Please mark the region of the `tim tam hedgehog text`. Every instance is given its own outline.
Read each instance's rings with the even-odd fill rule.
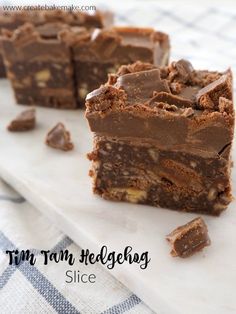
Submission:
[[[74,265],[78,263],[86,265],[100,263],[104,265],[109,269],[113,269],[116,265],[125,263],[132,264],[137,264],[139,268],[143,270],[147,268],[151,260],[149,256],[149,252],[147,251],[140,253],[135,252],[131,246],[126,246],[123,251],[117,252],[108,250],[107,246],[102,246],[98,254],[92,252],[88,249],[83,249],[77,254],[71,252],[67,249],[58,251],[58,252],[47,250],[40,250],[37,255],[29,249],[21,250],[16,249],[14,250],[6,250],[5,252],[9,257],[9,265],[17,266],[24,262],[28,262],[28,263],[33,266],[37,263],[39,255],[42,258],[43,264],[65,262],[70,266]],[[94,283],[96,278],[95,274],[82,274],[82,280],[79,271],[68,270],[66,273],[66,282],[69,283],[79,281],[84,283],[89,282]],[[87,279],[85,280],[85,275]]]

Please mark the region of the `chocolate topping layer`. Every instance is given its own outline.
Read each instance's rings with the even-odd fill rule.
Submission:
[[[218,111],[219,97],[224,97],[227,99],[232,100],[232,73],[229,71],[224,74],[213,72],[193,70],[192,64],[184,60],[177,61],[179,62],[174,62],[168,67],[156,67],[150,64],[146,63],[137,62],[132,65],[123,66],[118,70],[117,75],[112,77],[112,80],[108,81],[107,85],[112,85],[117,88],[122,89],[126,92],[129,102],[132,97],[132,103],[140,103],[140,93],[146,96],[141,98],[144,105],[148,103],[151,104],[155,101],[165,102],[178,105],[179,106],[182,101],[184,107],[200,108],[201,110],[208,109]],[[214,104],[214,106],[203,105],[203,101],[206,105],[207,101]],[[144,99],[149,101],[145,104]],[[211,78],[215,76],[217,80]],[[155,97],[153,100],[153,92]]]
[[[65,60],[65,58],[69,58],[70,54],[69,48],[66,45],[60,37],[59,39],[59,33],[64,30],[67,26],[64,24],[60,24],[50,23],[47,29],[47,25],[38,28],[31,24],[27,23],[17,29],[18,30],[12,31],[4,30],[2,38],[3,52],[7,61],[14,63],[17,61],[24,61],[30,59],[30,61],[34,61],[38,59],[42,60],[45,58],[49,60],[55,61],[56,59],[60,60]]]
[[[86,115],[92,131],[104,135],[120,138],[125,137],[143,138],[155,140],[157,146],[178,150],[190,150],[196,154],[217,154],[227,145],[232,142],[233,136],[234,114],[232,103],[232,75],[230,71],[223,73],[194,70],[190,63],[183,60],[173,63],[168,67],[156,67],[149,64],[138,62],[132,65],[122,66],[116,74],[112,76],[106,84],[87,96],[87,105]],[[207,94],[204,102],[210,101],[211,106],[203,105],[203,97]]]
[[[128,64],[140,60],[144,62],[148,62],[159,65],[161,64],[165,65],[168,61],[170,45],[168,36],[165,34],[149,28],[121,27],[115,27],[108,29],[96,29],[92,32],[87,32],[87,38],[81,41],[81,37],[75,30],[73,34],[69,34],[73,41],[73,47],[75,58],[76,60],[93,62],[97,61],[105,63],[110,62],[117,64]]]

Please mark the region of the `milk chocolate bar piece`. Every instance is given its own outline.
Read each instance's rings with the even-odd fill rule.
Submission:
[[[30,109],[29,109],[22,112],[13,120],[11,122],[8,127],[8,130],[12,132],[20,132],[27,131],[31,130],[35,128],[36,121],[35,110],[34,108]]]
[[[72,109],[77,107],[74,86],[74,74],[70,48],[67,43],[58,38],[58,33],[63,29],[69,27],[65,24],[57,23],[51,23],[43,26],[36,27],[31,24],[26,24],[13,32],[5,31],[2,41],[3,51],[9,79],[14,90],[16,100],[18,104],[35,105],[49,107],[53,107],[65,109]]]
[[[73,142],[72,144],[71,139],[69,131],[67,131],[64,125],[65,124],[59,123],[57,125],[48,132],[46,139],[46,144],[51,147],[57,149],[63,150],[64,151],[68,151],[73,149],[74,147]]]
[[[59,10],[21,10],[23,11],[5,12],[0,10],[0,35],[3,29],[13,30],[22,25],[28,22],[34,24],[35,26],[44,25],[50,23],[56,23],[60,22],[72,26],[82,26],[88,29],[93,28],[101,28],[110,27],[113,23],[113,14],[108,11],[97,11],[92,14],[88,14],[84,12],[77,11],[75,12],[71,11]],[[6,73],[3,60],[3,54],[0,46],[0,77],[5,77]]]
[[[186,224],[177,228],[170,233],[166,238],[170,243],[172,247],[171,255],[174,257],[178,256],[182,258],[188,257],[196,253],[201,250],[205,247],[210,245],[210,239],[208,235],[208,230],[206,225],[202,218],[200,216]]]
[[[170,51],[169,39],[167,35],[150,28],[115,27],[108,29],[96,29],[92,32],[77,32],[75,31],[73,37],[73,51],[76,73],[77,93],[80,104],[83,105],[86,94],[101,85],[100,84],[106,82],[108,73],[113,73],[118,69],[120,65],[132,63],[138,60],[151,63],[157,65],[167,65],[169,58],[169,49]]]
[[[196,212],[218,215],[227,207],[231,200],[231,151],[234,128],[234,112],[232,98],[232,74],[230,70],[223,73],[194,70],[191,64],[183,59],[166,67],[158,67],[138,62],[132,65],[122,66],[116,75],[111,76],[107,83],[87,96],[86,107],[86,114],[91,130],[95,133],[93,152],[88,156],[92,161],[92,169],[89,174],[93,177],[94,192],[107,199],[126,201],[170,208],[181,211]],[[199,100],[215,88],[218,94],[211,94],[210,102],[213,106]]]

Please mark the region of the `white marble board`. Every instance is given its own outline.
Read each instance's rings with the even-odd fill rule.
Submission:
[[[82,111],[64,111],[49,109],[37,108],[38,127],[32,132],[19,134],[7,132],[6,126],[11,119],[25,107],[16,105],[9,84],[6,80],[0,80],[0,176],[8,182],[39,210],[57,224],[59,228],[79,245],[97,252],[104,243],[112,250],[120,251],[130,244],[136,252],[149,251],[151,261],[149,266],[146,270],[142,270],[136,265],[130,265],[124,264],[115,268],[111,273],[136,294],[157,313],[177,314],[231,314],[236,313],[236,221],[235,201],[230,205],[228,210],[218,218],[207,216],[203,217],[208,224],[212,245],[200,253],[188,259],[172,258],[169,254],[170,248],[164,236],[175,227],[188,221],[198,215],[181,213],[168,210],[154,208],[147,206],[111,202],[103,200],[93,195],[91,191],[91,181],[88,175],[89,163],[85,156],[92,146],[90,133]],[[75,145],[75,150],[67,153],[51,149],[44,144],[45,135],[50,128],[59,121],[63,122],[71,132]],[[234,183],[235,188],[235,171],[233,171]]]

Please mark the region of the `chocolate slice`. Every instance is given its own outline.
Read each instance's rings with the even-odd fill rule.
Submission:
[[[64,151],[68,151],[73,149],[74,147],[73,143],[71,141],[70,132],[67,131],[63,123],[58,123],[55,127],[48,132],[46,139],[46,144],[51,147],[57,149],[63,150]]]
[[[33,108],[31,108],[20,113],[15,119],[11,121],[7,128],[8,128],[9,131],[14,132],[18,132],[27,131],[31,130],[35,128],[36,119],[35,114],[35,109]]]
[[[156,67],[150,64],[138,62],[127,66],[123,65],[112,77],[107,83],[88,95],[86,101],[86,114],[91,130],[94,134],[92,158],[92,175],[94,192],[105,199],[133,202],[188,212],[194,212],[217,215],[227,208],[232,199],[230,174],[231,162],[230,158],[234,131],[234,109],[232,99],[226,97],[223,84],[219,94],[218,107],[214,110],[200,108],[196,100],[196,95],[199,90],[226,74],[203,70],[192,70],[190,63],[182,61],[167,67]],[[175,78],[170,80],[178,68],[178,72]],[[183,76],[188,78],[187,82],[183,84]],[[164,86],[167,81],[170,91]],[[230,77],[227,83],[232,84]]]
[[[177,228],[170,233],[166,238],[170,243],[172,247],[171,255],[174,257],[178,256],[183,258],[188,257],[203,249],[206,246],[210,246],[210,239],[208,235],[208,230],[206,225],[202,218],[199,217],[186,224]]]

